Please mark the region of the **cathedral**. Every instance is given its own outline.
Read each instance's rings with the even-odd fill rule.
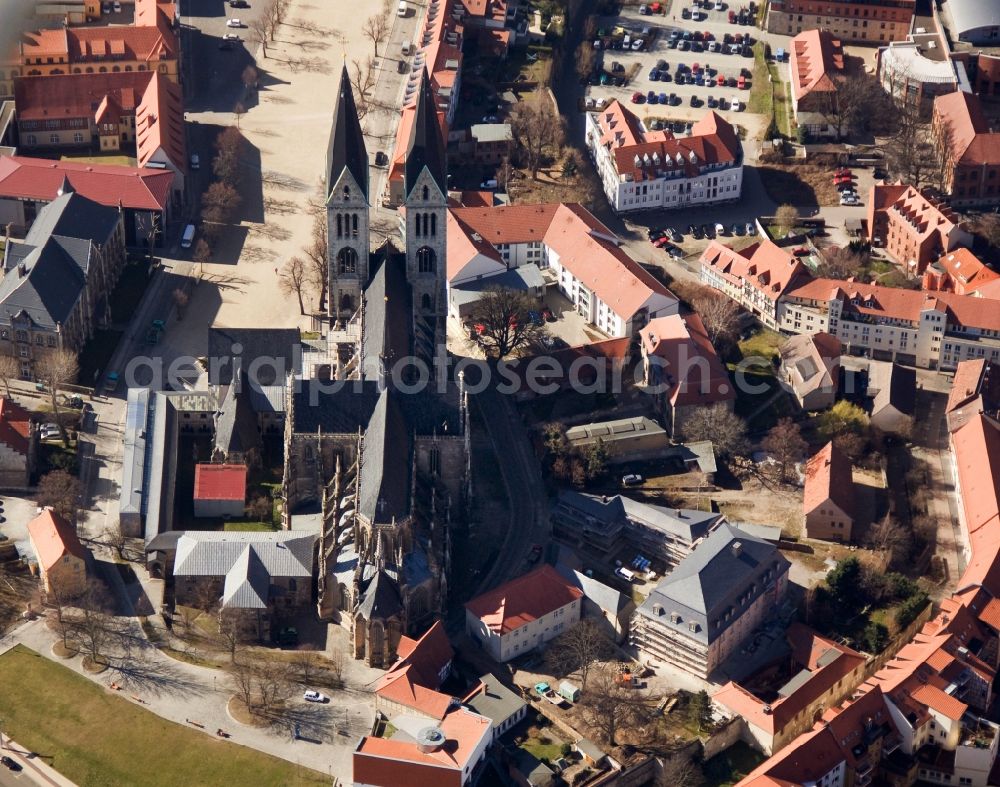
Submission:
[[[346,67],[341,74],[325,168],[328,233],[328,328],[321,347],[308,358],[302,380],[289,380],[286,400],[284,493],[289,515],[310,510],[321,519],[318,604],[321,618],[338,622],[350,631],[354,657],[383,668],[393,663],[401,635],[417,636],[445,611],[450,563],[450,528],[464,510],[469,478],[469,442],[467,398],[459,379],[419,386],[411,359],[417,358],[429,365],[446,344],[446,151],[427,74],[423,75],[405,158],[405,219],[400,251],[389,239],[373,250],[369,233],[371,203],[368,155]]]

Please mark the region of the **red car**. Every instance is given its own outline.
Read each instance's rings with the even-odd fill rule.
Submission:
[[[722,87],[726,85],[726,79],[723,75],[719,74],[716,79],[716,83],[718,87]]]
[[[702,35],[704,41],[714,41],[715,39],[714,34],[708,31],[704,31]]]
[[[834,177],[833,181],[834,185],[849,184],[853,182],[853,176],[849,175],[839,175]]]
[[[737,19],[737,15],[735,11],[731,10],[728,13],[728,20],[731,24],[735,23]]]
[[[743,90],[741,89],[746,89],[747,85],[746,83],[746,79],[744,76],[740,76],[737,82],[737,88]]]
[[[692,74],[697,74],[701,71],[701,67],[699,63],[696,62],[692,64],[691,69]]]
[[[656,239],[652,242],[655,247],[660,248],[664,246],[669,243],[669,238],[665,235]]]
[[[634,92],[631,98],[631,102],[635,104],[639,104],[644,102],[644,93],[638,92]]]

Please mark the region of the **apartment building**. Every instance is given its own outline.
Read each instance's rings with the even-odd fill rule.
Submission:
[[[801,408],[806,411],[826,409],[834,404],[839,388],[841,347],[838,338],[823,332],[795,335],[780,347],[781,365],[781,379],[786,388],[790,390]]]
[[[983,298],[1000,299],[1000,275],[984,264],[968,248],[959,248],[941,257],[926,268],[923,275],[922,289],[931,292],[952,292],[958,295],[970,295]]]
[[[869,241],[875,246],[881,246],[909,276],[921,275],[928,265],[942,255],[957,248],[972,245],[972,236],[960,222],[959,218],[946,204],[911,186],[875,184],[869,193],[868,210]]]
[[[548,565],[544,565],[473,599],[465,605],[466,631],[470,638],[479,643],[495,661],[504,662],[535,649],[569,629],[580,620],[583,592]]]
[[[767,32],[789,35],[796,35],[807,30],[822,28],[846,43],[862,43],[885,42],[904,39],[910,31],[916,0],[873,0],[866,2],[859,0],[772,0],[768,7],[765,23]]]
[[[840,139],[839,130],[838,82],[846,76],[843,48],[840,40],[826,30],[807,30],[795,36],[789,43],[790,52],[788,69],[791,88],[793,112],[797,123],[813,139]]]
[[[78,352],[99,326],[111,316],[109,298],[126,260],[122,215],[119,210],[101,205],[73,192],[67,181],[63,187],[64,192],[41,210],[23,242],[7,242],[4,252],[3,274],[0,283],[0,352],[17,358],[21,365],[21,378],[34,379],[36,363],[55,350],[64,349]]]
[[[453,208],[449,210],[447,251],[449,309],[455,317],[474,310],[482,291],[490,286],[525,287],[524,280],[541,279],[541,270],[587,321],[612,338],[632,337],[653,318],[678,314],[678,299],[622,249],[615,234],[579,204],[548,203],[536,205],[501,206],[485,208]],[[510,273],[521,273],[521,283],[513,280]]]
[[[709,677],[782,602],[787,588],[788,562],[774,545],[750,535],[727,523],[721,523],[662,580],[633,615],[629,641],[646,657],[665,662],[703,678]]]
[[[1000,132],[993,131],[983,112],[978,97],[962,90],[936,97],[933,106],[932,131],[937,145],[950,163],[945,172],[945,189],[949,194],[950,202],[957,207],[983,206],[1000,204]]]
[[[717,241],[712,241],[700,257],[700,278],[703,283],[716,289],[734,300],[769,328],[777,330],[780,324],[778,302],[786,292],[798,284],[809,279],[808,270],[796,256],[768,240],[751,245],[737,252]]]
[[[586,115],[586,143],[610,205],[618,214],[663,208],[667,209],[719,204],[738,200],[741,194],[743,162],[742,146],[734,127],[714,111],[710,111],[694,124],[690,136],[676,138],[670,131],[648,131],[639,118],[618,101],[612,101],[606,108]]]
[[[552,509],[553,537],[565,544],[605,558],[618,555],[640,554],[654,562],[656,570],[663,571],[674,567],[689,555],[697,542],[726,520],[722,514],[686,509],[677,509],[643,503],[620,495],[609,497],[563,490]]]
[[[9,398],[0,397],[0,488],[23,490],[30,488],[32,475],[35,470],[38,445],[37,435],[32,426],[31,413]]]

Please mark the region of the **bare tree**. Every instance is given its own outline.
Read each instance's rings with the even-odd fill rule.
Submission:
[[[379,14],[375,14],[368,18],[363,25],[362,30],[363,35],[373,43],[374,52],[374,56],[378,58],[378,48],[385,40],[388,34],[390,26],[389,17],[384,13]]]
[[[231,186],[237,186],[239,179],[239,164],[245,142],[240,130],[234,126],[229,126],[220,133],[216,139],[215,145],[216,153],[212,163],[213,173],[220,181]]]
[[[238,130],[240,127],[240,120],[242,116],[246,111],[245,105],[241,102],[236,102],[233,109],[233,113],[235,117],[236,121],[236,126]]]
[[[182,320],[187,306],[189,302],[189,295],[182,288],[178,288],[172,291],[172,299],[177,311],[178,320]]]
[[[221,224],[227,222],[241,203],[241,197],[235,188],[227,182],[218,181],[211,184],[202,197],[202,217],[205,222]]]
[[[678,751],[662,761],[662,769],[656,783],[657,787],[695,787],[702,782],[702,775],[690,756],[685,751]]]
[[[292,683],[289,677],[289,670],[287,664],[281,668],[273,664],[259,666],[255,671],[256,689],[261,713],[266,714],[272,713],[292,696]]]
[[[525,348],[538,344],[545,329],[531,320],[529,312],[536,308],[533,299],[526,292],[493,286],[485,289],[478,305],[478,324],[483,327],[477,338],[488,357],[503,359]]]
[[[312,226],[310,243],[302,248],[309,271],[309,276],[314,286],[319,293],[318,302],[318,309],[323,312],[328,294],[328,267],[327,263],[328,247],[328,231],[325,210],[316,212]]]
[[[39,507],[51,507],[55,513],[72,523],[76,523],[82,487],[78,479],[64,470],[53,470],[40,478],[36,494],[36,502]]]
[[[106,612],[110,607],[110,601],[106,588],[98,580],[90,579],[85,591],[78,601],[76,607],[79,611],[74,623],[75,637],[83,652],[95,663],[103,662],[106,648],[116,637],[118,633],[113,620]]]
[[[104,528],[102,535],[106,544],[115,550],[120,560],[126,559],[125,550],[128,545],[128,537],[122,528],[120,520],[116,520],[111,524]]]
[[[940,168],[933,141],[921,117],[919,108],[915,103],[901,99],[895,103],[894,117],[896,122],[895,132],[883,146],[889,166],[893,173],[904,182],[918,189],[928,183]]]
[[[267,59],[267,46],[269,42],[269,23],[267,17],[263,15],[251,21],[249,27],[252,40],[260,46],[262,50],[263,57]]]
[[[618,746],[617,733],[623,725],[643,720],[648,712],[645,699],[637,690],[619,681],[611,671],[603,670],[597,673],[588,693],[583,695],[583,713],[588,722],[598,730],[603,741],[610,746]]]
[[[806,442],[801,435],[800,427],[791,418],[782,418],[771,428],[761,443],[763,450],[779,464],[780,481],[788,480],[788,471],[794,464],[805,456],[808,447]]]
[[[10,379],[19,379],[20,375],[20,362],[14,356],[4,354],[0,356],[0,379],[2,379],[6,390],[6,397],[9,399],[11,395],[9,384]]]
[[[79,370],[78,359],[76,353],[63,349],[55,349],[47,352],[35,366],[35,374],[46,386],[49,392],[51,409],[55,416],[60,429],[64,445],[68,445],[68,435],[59,413],[58,390],[61,386],[76,382]]]
[[[714,344],[721,339],[731,339],[735,334],[738,327],[740,308],[738,304],[727,296],[704,286],[703,291],[692,304],[700,316],[710,341]]]
[[[984,213],[976,216],[972,224],[973,231],[987,242],[991,246],[996,247],[1000,247],[1000,215],[993,213]]]
[[[343,685],[343,672],[345,664],[345,657],[343,651],[335,648],[329,655],[327,668],[334,686],[339,686]]]
[[[218,614],[218,625],[220,641],[230,656],[231,663],[235,663],[238,647],[256,637],[256,621],[253,612],[249,610],[230,608],[223,608]]]
[[[356,103],[359,119],[364,120],[370,108],[371,92],[377,82],[377,73],[373,57],[369,57],[363,62],[353,59],[351,69],[349,69],[349,76]]]
[[[878,126],[878,119],[892,110],[892,101],[875,76],[862,73],[856,73],[836,80],[836,93],[829,93],[829,103],[819,111],[826,122],[835,129],[838,140],[848,135],[865,133]]]
[[[849,247],[833,247],[822,251],[822,260],[818,267],[817,273],[823,277],[843,280],[858,274],[868,261],[868,255],[861,252],[853,250]]]
[[[306,311],[304,307],[304,293],[309,283],[310,276],[305,262],[300,257],[292,256],[286,263],[279,274],[278,282],[280,290],[286,295],[294,293],[297,298],[300,309],[300,314],[305,315]]]
[[[746,435],[746,423],[741,417],[728,410],[725,405],[718,405],[699,408],[685,418],[680,429],[683,439],[690,441],[707,440],[712,442],[716,454],[723,458],[746,453],[748,446]]]
[[[595,51],[591,40],[585,40],[577,46],[575,62],[575,72],[583,83],[593,74],[597,60],[597,55]]]
[[[195,246],[193,258],[200,265],[211,261],[212,253],[210,245],[205,238],[200,238]]]
[[[774,222],[777,229],[781,232],[783,237],[788,235],[795,227],[799,218],[799,211],[795,206],[788,204],[783,204],[778,207],[775,213]]]
[[[563,137],[563,127],[560,119],[544,92],[536,99],[517,103],[510,115],[511,126],[515,141],[523,155],[533,178],[536,178],[547,153],[551,154],[560,147]]]
[[[581,690],[586,692],[588,677],[594,662],[606,657],[612,652],[612,644],[596,622],[589,619],[583,619],[552,642],[546,652],[546,662],[557,675],[567,675],[576,671],[580,674]]]
[[[908,557],[913,545],[913,537],[912,532],[890,514],[886,514],[882,519],[872,525],[868,532],[867,542],[872,549],[889,552],[890,560],[898,558],[904,559]]]
[[[247,710],[252,712],[255,688],[255,682],[254,667],[248,659],[235,660],[235,656],[229,669],[229,676],[232,687],[238,699],[243,703]]]
[[[144,235],[147,244],[149,261],[153,263],[155,243],[161,228],[161,214],[157,212],[137,213],[137,219],[139,226],[139,231]]]

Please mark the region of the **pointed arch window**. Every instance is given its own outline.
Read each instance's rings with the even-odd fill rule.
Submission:
[[[346,247],[339,250],[337,255],[338,269],[338,274],[357,274],[358,254],[353,248]]]
[[[352,237],[357,238],[359,231],[358,226],[359,228],[358,214],[354,213],[356,214],[352,214],[351,221],[352,219]]]
[[[417,250],[417,265],[419,273],[435,273],[436,269],[436,254],[430,247],[424,246]]]
[[[345,185],[343,191],[343,199],[346,201],[350,199],[350,190],[349,186]]]
[[[421,237],[421,224],[422,214],[416,212],[415,217],[415,233],[416,237]]]
[[[430,311],[431,307],[431,299],[429,294],[423,293],[421,300],[421,305],[422,309],[426,311]]]

